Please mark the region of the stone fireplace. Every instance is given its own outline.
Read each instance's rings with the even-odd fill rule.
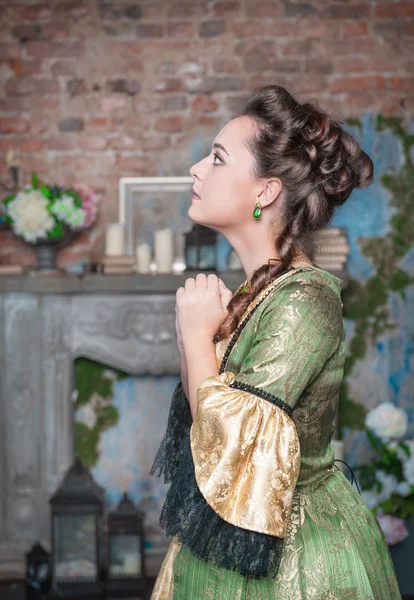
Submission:
[[[74,456],[74,361],[78,356],[86,357],[134,375],[179,375],[180,365],[175,333],[175,291],[192,273],[181,275],[154,276],[150,275],[118,276],[10,277],[0,279],[0,461],[0,577],[22,577],[24,573],[24,555],[35,541],[40,540],[45,547],[50,547],[50,524],[49,499],[60,483]],[[168,541],[161,530],[156,532],[160,507],[153,507],[147,523],[157,541],[147,552],[149,575],[156,574],[164,556]],[[148,472],[165,429],[170,399],[165,397],[151,433],[153,440],[145,460],[144,471]],[[242,273],[234,272],[223,278],[227,286],[234,290],[243,279]]]

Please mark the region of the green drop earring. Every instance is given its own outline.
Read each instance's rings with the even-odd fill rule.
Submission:
[[[260,202],[256,202],[256,206],[253,212],[253,215],[255,219],[259,219],[261,216],[261,209]]]

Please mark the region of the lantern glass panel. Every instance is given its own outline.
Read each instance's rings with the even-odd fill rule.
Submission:
[[[138,536],[132,535],[110,535],[110,573],[112,577],[141,577],[141,553],[139,547],[139,540]]]
[[[96,520],[94,515],[56,515],[55,520],[55,571],[57,579],[96,579],[97,575]]]

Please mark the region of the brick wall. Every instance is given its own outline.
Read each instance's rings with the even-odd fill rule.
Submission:
[[[117,186],[120,176],[185,175],[203,147],[207,148],[221,126],[232,117],[243,94],[267,82],[284,85],[302,101],[312,99],[339,118],[357,117],[367,112],[407,117],[414,112],[414,1],[321,1],[191,0],[184,2],[161,0],[45,0],[0,0],[2,23],[0,35],[0,183],[10,184],[5,153],[11,148],[17,152],[27,174],[34,170],[51,183],[69,184],[76,181],[90,183],[101,193],[100,218],[91,234],[83,234],[73,246],[61,253],[61,264],[71,264],[101,246],[105,223],[117,220]],[[0,261],[34,264],[34,253],[9,232],[0,232]]]

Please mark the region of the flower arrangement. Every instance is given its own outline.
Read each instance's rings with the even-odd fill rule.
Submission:
[[[365,421],[368,439],[377,456],[373,461],[355,468],[359,473],[362,495],[366,503],[376,516],[384,533],[386,541],[389,545],[396,544],[409,536],[404,520],[414,515],[414,438],[403,439],[407,429],[407,415],[405,411],[386,401],[368,412]]]
[[[4,221],[10,225],[15,233],[29,243],[35,243],[47,239],[59,239],[64,237],[65,229],[77,231],[90,227],[96,219],[97,213],[97,201],[94,192],[87,185],[79,185],[66,189],[57,185],[51,186],[42,184],[37,175],[33,172],[31,186],[27,186],[24,190],[3,200],[4,214]]]

